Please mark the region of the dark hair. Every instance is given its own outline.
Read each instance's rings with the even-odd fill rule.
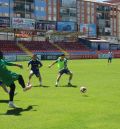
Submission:
[[[37,56],[37,54],[32,55],[35,56]]]
[[[3,52],[0,51],[0,59],[3,59]]]
[[[65,56],[65,54],[61,54],[61,56]]]

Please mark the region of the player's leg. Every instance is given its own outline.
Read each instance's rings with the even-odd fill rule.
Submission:
[[[73,85],[71,83],[72,77],[73,79],[73,74],[70,70],[66,69],[65,68],[64,73],[67,73],[65,74],[69,75],[68,85],[71,86],[69,85]]]
[[[112,58],[110,58],[110,63],[112,63]]]
[[[3,84],[0,80],[0,85],[7,94],[11,93],[10,92],[10,91],[5,84]],[[18,92],[13,93],[16,95],[17,93]]]
[[[111,58],[109,57],[108,59],[108,63],[111,63]]]
[[[42,86],[42,78],[40,73],[39,75],[38,79],[39,77],[40,86]]]
[[[32,88],[32,86],[30,85],[25,86],[25,83],[23,78],[22,75],[19,75],[18,81],[21,86],[23,89],[23,91],[26,91]]]
[[[14,97],[15,88],[16,88],[15,84],[14,83],[10,85],[9,100],[9,107],[13,108],[17,108],[17,106],[13,103]]]
[[[5,92],[9,94],[9,90],[6,86],[6,84],[5,86],[1,80],[0,82],[0,86],[2,87]]]
[[[60,79],[62,75],[60,72],[59,72],[57,77],[55,86],[57,87],[59,83]]]
[[[30,72],[29,78],[28,85],[30,85],[30,81],[32,77],[34,74],[32,70]]]
[[[68,85],[72,85],[71,82],[71,81],[73,77],[73,74],[70,70],[69,74],[69,78]]]
[[[6,85],[2,84],[1,86],[6,93],[9,94],[10,91],[9,90]]]
[[[41,87],[42,85],[42,78],[40,73],[38,69],[37,71],[34,71],[34,73],[39,80],[40,84]]]

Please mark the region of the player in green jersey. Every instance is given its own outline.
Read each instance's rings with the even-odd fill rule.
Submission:
[[[9,90],[6,85],[3,84],[1,80],[0,82],[0,85],[3,89],[5,92],[9,94],[10,91]]]
[[[67,64],[67,59],[65,58],[65,54],[62,54],[57,60],[50,65],[49,66],[50,69],[54,64],[56,64],[57,62],[59,70],[58,75],[56,82],[56,84],[54,85],[58,86],[60,79],[63,74],[65,74],[69,75],[69,77],[68,86],[72,85],[71,82],[73,75],[73,73],[68,69]]]
[[[10,91],[6,85],[1,82],[3,81],[0,81],[0,85],[4,91],[8,94],[10,93]],[[13,93],[16,95],[17,93],[18,92]]]
[[[22,68],[22,65],[18,64],[14,64],[6,61],[3,59],[3,54],[0,50],[0,79],[4,85],[6,85],[10,87],[9,98],[10,99],[9,102],[9,107],[15,108],[17,107],[13,102],[15,89],[16,87],[14,81],[18,80],[19,83],[23,89],[23,91],[27,91],[27,90],[31,89],[31,85],[27,86],[25,86],[24,80],[22,76],[22,75],[17,74],[12,72],[8,70],[6,66],[16,66],[20,68]]]

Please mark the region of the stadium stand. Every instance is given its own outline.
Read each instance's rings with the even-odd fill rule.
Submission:
[[[0,49],[5,53],[17,52],[15,53],[19,52],[22,52],[20,48],[18,47],[14,41],[1,40],[0,43]]]
[[[51,55],[60,55],[62,50],[67,52],[68,53],[69,53],[70,58],[73,59],[86,59],[84,58],[91,59],[98,58],[98,55],[103,54],[107,54],[109,50],[103,50],[97,51],[97,50],[95,51],[91,50],[88,46],[83,44],[84,43],[74,42],[60,42],[53,44],[54,43],[50,43],[46,41],[19,41],[19,44],[23,44],[22,45],[33,53],[44,55],[46,56]],[[13,54],[17,55],[24,54],[26,53],[19,47],[18,46],[16,42],[15,41],[1,40],[0,41],[0,50],[1,50],[5,53],[3,54],[10,55],[8,54],[15,55]],[[120,58],[120,50],[114,50],[113,53],[114,53],[114,57],[116,58]],[[56,47],[57,46],[59,47]],[[62,49],[59,49],[60,48]]]
[[[91,50],[89,48],[82,44],[77,42],[69,42],[63,43],[65,42],[61,42],[59,43],[55,43],[60,47],[64,49],[64,50],[68,52],[73,51],[84,51]]]
[[[23,45],[28,49],[33,52],[60,52],[59,48],[56,47],[51,43],[43,41],[30,41],[32,42],[26,41],[18,41],[20,42],[18,43]],[[75,51],[81,51],[90,50],[87,47],[79,43],[76,42],[72,43],[74,42],[65,43],[59,42],[61,43],[56,43],[56,45],[57,45],[62,49],[68,52]],[[13,52],[22,52],[20,53],[24,52],[19,48],[15,42],[16,41],[7,41],[3,40],[1,41],[0,42],[0,49],[4,52],[10,53]]]

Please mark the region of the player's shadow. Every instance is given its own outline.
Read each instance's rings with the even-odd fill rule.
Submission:
[[[3,114],[0,115],[13,115],[18,116],[23,114],[20,113],[30,111],[32,111],[30,110],[35,111],[37,110],[33,110],[33,106],[38,106],[36,105],[32,105],[28,106],[28,107],[24,109],[22,108],[18,108],[7,110],[7,112]]]
[[[73,88],[77,88],[79,86],[75,85],[63,85],[58,87],[64,87]]]
[[[10,101],[8,100],[0,100],[0,103],[8,103]]]
[[[45,88],[49,88],[51,86],[41,85],[43,86],[36,85],[32,87],[34,87]]]
[[[0,100],[0,103],[7,103],[8,105],[9,100]],[[18,101],[20,100],[15,100]]]
[[[86,94],[82,94],[83,97],[90,97]]]

